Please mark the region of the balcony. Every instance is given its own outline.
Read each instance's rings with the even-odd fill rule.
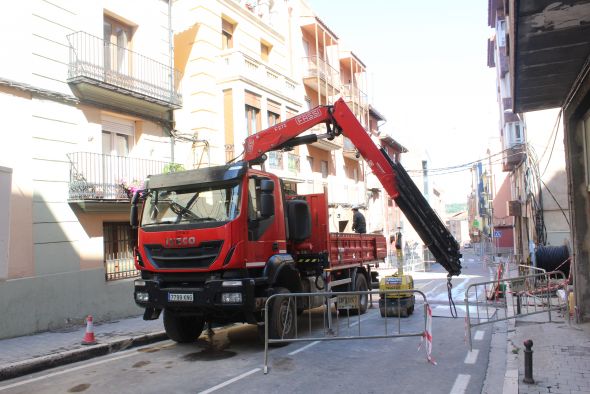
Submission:
[[[526,145],[522,143],[520,144],[516,144],[508,148],[503,151],[503,158],[502,162],[503,172],[511,172],[526,159]]]
[[[100,104],[110,108],[121,109],[141,115],[150,116],[166,120],[168,110],[181,108],[182,100],[179,90],[180,73],[169,66],[84,32],[75,32],[67,36],[70,47],[70,55],[68,75],[67,80],[75,94],[84,101]]]
[[[220,56],[220,66],[219,70],[220,74],[219,81],[225,81],[242,80],[251,84],[256,85],[262,89],[272,92],[280,96],[293,99],[296,91],[296,82],[265,64],[239,51],[231,51]]]
[[[319,139],[311,144],[312,146],[322,150],[329,151],[340,149],[342,148],[343,140],[343,136],[336,136],[333,140],[329,140],[325,138],[323,139]],[[302,135],[313,134],[320,134],[318,135],[324,134],[327,132],[325,124],[320,124],[313,127],[307,132]]]
[[[317,56],[303,57],[303,80],[305,85],[313,90],[322,93],[320,94],[327,97],[335,95],[333,94],[340,91],[340,76],[339,72],[325,61]]]
[[[344,100],[354,113],[355,108],[360,107],[366,110],[369,106],[367,94],[358,88],[358,87],[351,84],[343,84],[342,87],[342,96]],[[356,116],[361,114],[355,113]]]
[[[85,211],[128,211],[129,200],[135,190],[143,187],[143,182],[149,175],[163,173],[172,166],[167,162],[83,152],[69,153],[68,158],[70,162],[69,202],[77,204]]]
[[[350,159],[358,161],[362,160],[361,159],[361,157],[357,150],[355,146],[349,138],[345,137],[343,137],[343,156]]]

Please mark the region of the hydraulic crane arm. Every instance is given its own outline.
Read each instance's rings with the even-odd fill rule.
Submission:
[[[352,142],[387,192],[395,201],[439,263],[447,270],[450,276],[459,275],[461,271],[459,245],[423,196],[400,163],[394,163],[387,154],[375,144],[343,100],[339,99],[333,106],[320,106],[246,138],[244,146],[244,162],[257,163],[266,152],[314,142],[321,138],[332,139],[342,133]],[[312,134],[300,137],[298,135],[321,123],[326,123],[328,133],[321,135]]]

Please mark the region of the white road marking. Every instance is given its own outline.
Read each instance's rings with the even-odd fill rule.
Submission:
[[[294,355],[307,349],[319,343],[319,341],[315,341],[313,342],[308,344],[296,350],[289,353],[287,354],[290,355]]]
[[[224,382],[208,389],[204,391],[199,392],[199,394],[207,394],[215,391],[228,385],[248,376],[261,370],[260,368],[256,368],[252,370],[251,370]]]
[[[459,374],[456,379],[454,384],[450,392],[450,394],[461,394],[465,393],[466,390],[470,379],[470,375]]]
[[[479,340],[483,340],[484,336],[484,331],[480,330],[477,330],[474,336],[474,340],[479,341]]]
[[[464,361],[465,364],[475,364],[476,361],[478,356],[479,350],[475,349],[467,353],[467,355]]]

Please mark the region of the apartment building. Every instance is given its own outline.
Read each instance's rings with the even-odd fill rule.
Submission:
[[[5,318],[0,319],[0,337],[8,337],[80,323],[90,313],[97,321],[139,314],[132,297],[133,285],[129,277],[135,276],[131,246],[131,232],[128,222],[129,196],[147,175],[175,169],[174,162],[184,162],[190,158],[191,143],[174,142],[172,111],[181,107],[182,100],[178,90],[179,76],[173,65],[170,2],[160,0],[101,1],[85,2],[70,0],[37,0],[28,2],[5,2],[0,7],[5,18],[1,27],[5,55],[0,66],[0,103],[4,116],[3,141],[0,145],[0,206],[3,212],[0,224],[0,311]]]
[[[214,2],[199,0],[179,0],[174,3],[176,66],[184,76],[182,83],[184,106],[175,113],[176,127],[179,132],[192,135],[195,140],[206,141],[196,152],[197,157],[207,157],[207,163],[195,159],[195,165],[220,164],[239,157],[243,150],[242,143],[246,137],[316,106],[333,104],[340,96],[344,99],[368,132],[370,118],[365,65],[354,52],[341,49],[339,37],[319,18],[305,1],[280,2],[219,0]],[[265,168],[284,178],[286,187],[298,193],[329,192],[330,231],[351,231],[352,219],[351,206],[357,204],[367,207],[372,194],[367,188],[365,176],[367,166],[346,137],[340,136],[331,141],[323,140],[285,152],[269,152]],[[325,134],[325,125],[317,125],[307,133]],[[383,217],[379,216],[373,228],[383,231]],[[379,207],[384,206],[380,198]]]
[[[493,225],[496,234],[507,239],[499,239],[506,249],[509,240],[513,240],[515,259],[520,262],[528,262],[532,261],[531,250],[537,245],[571,246],[568,218],[569,214],[565,154],[565,148],[562,142],[564,137],[561,109],[557,108],[534,111],[516,111],[514,100],[514,81],[510,55],[510,28],[507,3],[499,0],[489,0],[488,25],[494,29],[494,37],[488,40],[488,66],[497,68],[497,94],[499,107],[502,171],[508,175],[510,193],[498,194],[490,208],[494,208]],[[513,235],[507,230],[513,227]]]

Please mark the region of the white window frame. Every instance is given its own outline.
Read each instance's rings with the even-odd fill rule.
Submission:
[[[102,133],[107,133],[111,135],[110,144],[111,145],[109,155],[113,155],[113,152],[116,152],[116,135],[128,136],[128,152],[127,156],[129,156],[133,148],[135,140],[135,121],[133,120],[115,117],[110,115],[103,114],[101,119],[102,127]],[[106,152],[102,152],[103,154],[107,154]]]

